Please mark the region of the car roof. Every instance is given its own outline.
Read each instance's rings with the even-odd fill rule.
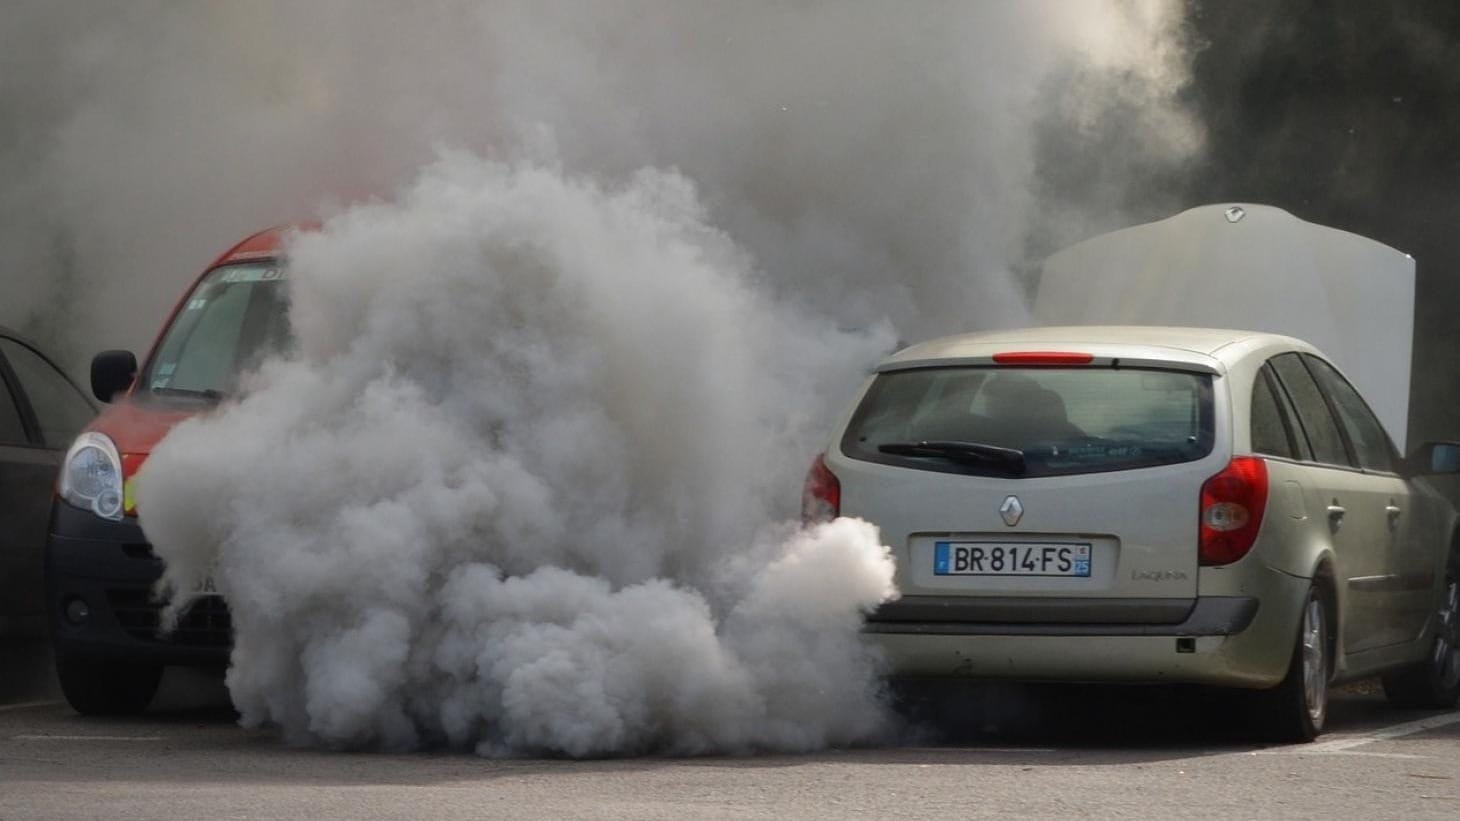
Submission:
[[[303,221],[270,227],[249,236],[226,251],[211,265],[209,269],[222,265],[256,260],[277,258],[282,253],[287,238],[299,232],[320,230],[321,224],[316,221]]]
[[[1140,362],[1187,364],[1197,369],[1218,373],[1225,371],[1226,366],[1255,349],[1277,346],[1301,350],[1312,350],[1310,345],[1291,337],[1246,330],[1153,326],[1054,326],[971,333],[945,337],[917,344],[896,353],[884,361],[877,370],[895,370],[941,364],[970,364],[990,361],[993,354],[1011,352],[1070,352],[1091,353],[1098,359],[1118,359],[1133,364]]]

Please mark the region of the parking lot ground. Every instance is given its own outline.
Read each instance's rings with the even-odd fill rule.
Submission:
[[[963,728],[874,748],[749,757],[647,758],[582,761],[543,759],[486,760],[462,752],[346,753],[288,747],[274,731],[239,728],[220,689],[200,703],[196,685],[184,704],[164,698],[144,717],[122,720],[83,719],[53,700],[0,707],[0,819],[184,818],[251,819],[319,817],[426,818],[844,819],[849,818],[1112,818],[1454,819],[1460,816],[1460,712],[1393,711],[1373,686],[1348,688],[1335,695],[1330,732],[1310,745],[1264,745],[1241,739],[1207,696],[1179,691],[1120,688],[992,688]],[[1000,709],[1018,718],[998,727]]]
[[[55,679],[51,658],[49,642],[40,638],[29,638],[0,637],[0,706],[17,703],[58,697],[59,689]]]

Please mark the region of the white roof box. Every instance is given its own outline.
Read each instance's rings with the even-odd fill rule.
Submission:
[[[1167,325],[1255,330],[1301,337],[1329,355],[1363,394],[1402,451],[1406,441],[1413,324],[1415,264],[1413,258],[1379,242],[1355,234],[1306,222],[1276,207],[1243,203],[1199,206],[1169,218],[1094,237],[1056,253],[1045,262],[1033,308],[1035,321],[1048,325]]]

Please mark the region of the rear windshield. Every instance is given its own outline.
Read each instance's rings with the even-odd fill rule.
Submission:
[[[1199,460],[1213,448],[1212,387],[1209,375],[1149,369],[1071,368],[952,367],[891,372],[878,375],[851,419],[841,443],[843,454],[861,460],[935,471],[1031,477],[1116,471]]]
[[[144,375],[140,388],[155,394],[215,400],[236,390],[239,375],[257,367],[265,357],[282,351],[290,345],[286,288],[281,269],[271,262],[221,266],[204,275],[170,325]]]

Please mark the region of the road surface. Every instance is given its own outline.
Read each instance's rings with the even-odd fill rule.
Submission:
[[[1460,819],[1460,712],[1403,712],[1390,709],[1373,687],[1348,688],[1335,696],[1329,733],[1313,745],[1273,746],[1251,743],[1207,695],[1159,690],[1060,688],[1034,692],[1006,687],[983,693],[955,730],[941,739],[915,738],[880,748],[738,758],[597,760],[487,760],[452,751],[404,754],[346,753],[287,747],[273,731],[237,727],[220,685],[197,679],[177,681],[147,716],[125,720],[86,719],[49,697],[0,707],[0,819],[308,819],[329,817],[439,819],[800,819],[897,818],[1288,819]]]

